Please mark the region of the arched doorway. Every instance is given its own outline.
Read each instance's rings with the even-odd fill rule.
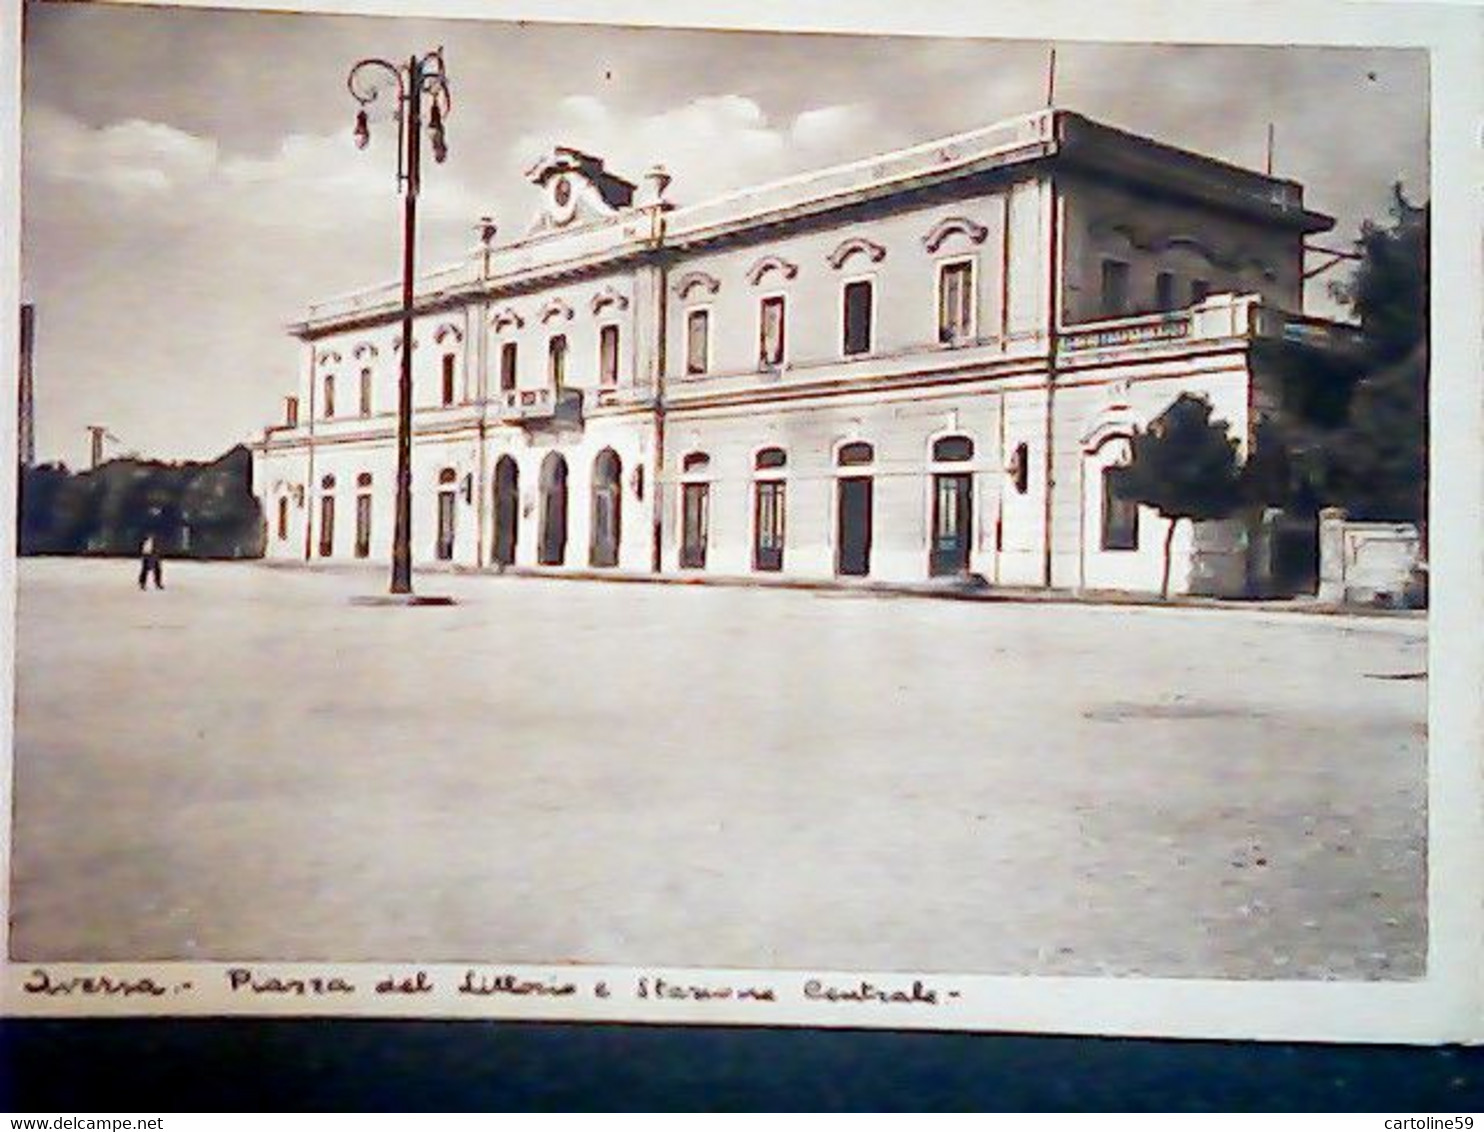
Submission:
[[[494,477],[494,542],[492,554],[493,560],[498,566],[506,566],[515,564],[518,541],[519,515],[519,471],[517,462],[506,454],[497,461]]]
[[[836,453],[837,477],[836,573],[843,576],[865,576],[869,574],[873,531],[873,480],[870,469],[874,459],[874,447],[866,441],[855,441],[841,446]]]
[[[567,464],[561,453],[553,452],[547,455],[541,467],[540,480],[541,517],[538,562],[542,565],[560,565],[564,564],[567,535]]]
[[[621,462],[614,450],[605,448],[595,459],[593,471],[590,555],[590,564],[595,567],[612,567],[617,565],[621,533]]]
[[[933,576],[950,576],[968,572],[973,538],[973,475],[968,465],[975,456],[974,442],[968,436],[953,435],[940,438],[933,443],[931,454],[933,468],[932,483],[933,493],[929,573]]]

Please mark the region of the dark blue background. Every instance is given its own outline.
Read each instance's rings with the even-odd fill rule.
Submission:
[[[1351,1047],[943,1034],[497,1023],[202,1021],[128,1021],[97,1022],[7,1021],[0,1025],[2,1108],[55,1114],[81,1111],[428,1110],[628,1109],[1293,1110],[1458,1113],[1484,1108],[1484,1053],[1456,1048]]]

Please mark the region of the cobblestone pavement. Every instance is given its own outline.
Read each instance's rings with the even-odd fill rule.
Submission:
[[[139,593],[131,562],[27,561],[20,565],[12,953],[19,959],[416,959],[1269,978],[1418,977],[1425,955],[1425,624],[1420,621],[1201,610],[883,599],[845,594],[446,576],[421,583],[460,599],[454,608],[354,608],[350,596],[380,590],[382,575],[167,563],[165,592]]]

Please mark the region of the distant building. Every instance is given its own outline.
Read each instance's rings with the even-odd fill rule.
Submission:
[[[1264,399],[1252,348],[1262,337],[1325,336],[1328,325],[1299,316],[1305,237],[1333,224],[1303,205],[1302,187],[1115,130],[1068,111],[1044,110],[964,134],[681,207],[670,204],[661,169],[631,185],[588,154],[559,147],[526,173],[543,197],[530,233],[420,279],[414,340],[414,558],[418,563],[913,580],[972,571],[999,585],[1158,590],[1164,521],[1111,495],[1106,470],[1128,459],[1130,436],[1184,391],[1203,393],[1244,444]],[[400,291],[387,286],[314,304],[292,330],[304,343],[304,368],[282,424],[268,429],[255,449],[272,559],[388,559],[391,551]],[[1175,589],[1226,585],[1201,563],[1185,523],[1174,544]]]

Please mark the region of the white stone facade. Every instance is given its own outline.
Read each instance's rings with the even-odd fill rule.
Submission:
[[[414,337],[413,556],[416,564],[826,578],[844,575],[903,583],[967,571],[998,585],[1149,591],[1160,587],[1164,522],[1152,512],[1105,514],[1103,469],[1128,458],[1128,438],[1184,391],[1202,394],[1244,443],[1260,400],[1250,355],[1258,337],[1284,334],[1301,302],[1302,239],[1331,222],[1303,207],[1300,187],[1111,130],[1068,112],[1047,110],[989,128],[683,208],[669,204],[659,170],[635,190],[588,155],[560,148],[528,173],[546,195],[531,233],[419,280]],[[269,428],[255,448],[271,559],[315,563],[391,557],[400,294],[386,287],[315,305],[293,329],[306,346],[294,422]],[[1191,586],[1195,536],[1183,528],[1174,540],[1173,589]]]

